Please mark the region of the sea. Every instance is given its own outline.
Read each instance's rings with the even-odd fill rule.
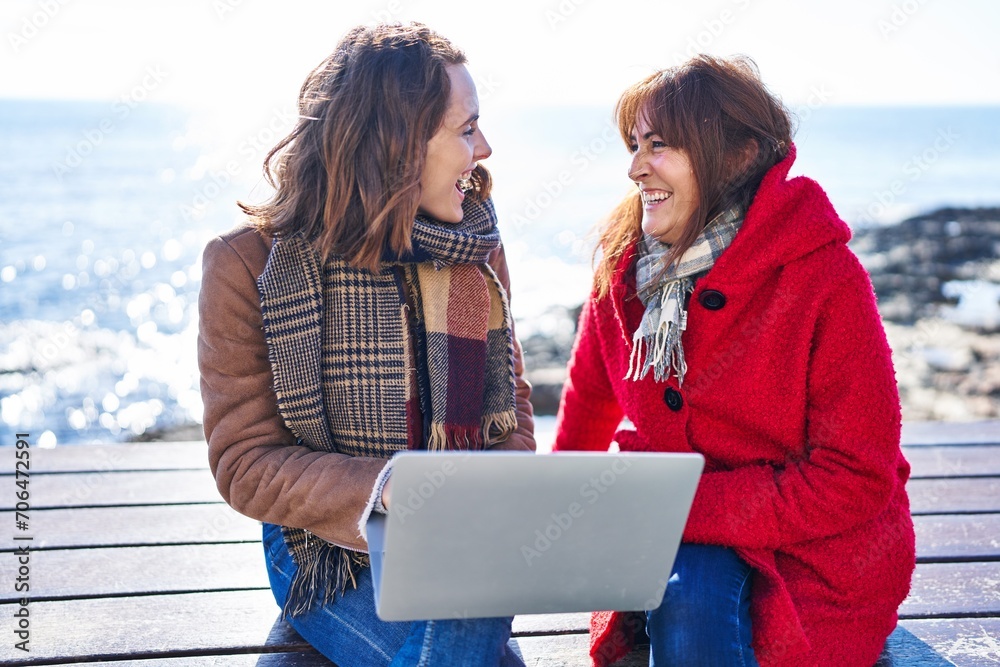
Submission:
[[[16,433],[29,433],[40,447],[131,440],[202,421],[196,354],[200,257],[206,241],[241,222],[236,201],[263,201],[269,189],[261,177],[262,158],[295,122],[292,109],[263,109],[259,121],[235,128],[222,116],[129,99],[115,102],[0,100],[0,446],[14,444]],[[549,313],[581,303],[589,288],[595,226],[632,186],[626,176],[629,158],[612,122],[610,107],[512,107],[480,121],[494,152],[486,162],[495,179],[494,195],[512,275],[512,308],[520,335],[544,334],[561,321]],[[888,224],[944,206],[1000,206],[1000,107],[818,107],[796,108],[798,158],[792,173],[810,176],[823,186],[843,218],[854,227]]]

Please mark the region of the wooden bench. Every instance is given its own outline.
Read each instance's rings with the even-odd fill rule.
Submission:
[[[220,499],[206,466],[204,442],[30,448],[28,530],[16,529],[15,447],[0,447],[0,524],[4,535],[0,560],[0,665],[37,665],[81,663],[159,667],[214,665],[309,666],[330,665],[281,621],[264,573],[259,524],[232,511]],[[907,424],[904,428],[905,451],[914,468],[909,488],[918,541],[918,563],[910,596],[900,609],[901,621],[879,666],[1000,665],[1000,421],[969,424]],[[587,664],[587,614],[516,617],[512,644],[530,666],[568,667]],[[15,648],[20,593],[14,592],[20,566],[15,548],[29,544],[29,653]],[[640,647],[622,665],[646,665],[647,658]],[[542,429],[540,443],[552,437]]]

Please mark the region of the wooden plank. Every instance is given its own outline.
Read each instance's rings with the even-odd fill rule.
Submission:
[[[1000,512],[1000,478],[996,477],[980,478],[938,479],[922,479],[910,480],[906,486],[910,498],[911,514],[942,514],[965,513]]]
[[[902,444],[911,446],[930,445],[960,445],[983,444],[1000,444],[1000,420],[986,420],[967,422],[904,422],[902,426]]]
[[[278,618],[279,611],[268,591],[246,591],[125,598],[112,598],[33,603],[31,609],[32,626],[31,661],[134,658],[133,664],[146,666],[188,664],[225,665],[246,663],[229,661],[229,657],[203,658],[204,662],[166,662],[151,658],[172,654],[245,651],[257,654],[265,649],[287,653],[306,649],[303,640]],[[560,637],[516,637],[512,643],[530,665],[587,665],[587,634],[579,634]],[[19,658],[9,645],[0,644],[0,662]],[[553,654],[564,660],[567,650],[576,655],[580,662],[552,662]],[[12,605],[2,605],[0,615],[12,614]],[[626,662],[621,665],[638,665],[646,662]],[[302,665],[315,664],[311,658]]]
[[[67,445],[50,448],[32,447],[30,451],[31,473],[70,472],[105,472],[119,470],[199,469],[208,467],[207,446],[205,442],[157,442],[153,443],[125,443],[101,445]],[[0,473],[14,473],[15,459],[11,457],[0,457]]]
[[[919,563],[914,574],[910,595],[899,608],[900,616],[904,618],[919,618],[933,616],[959,616],[973,614],[989,616],[1000,616],[1000,562],[984,563]],[[588,614],[554,614],[550,615],[523,615],[515,618],[514,629],[517,634],[537,635],[562,633],[585,632],[588,627]]]
[[[974,559],[1000,559],[1000,514],[970,514],[968,515],[930,515],[913,517],[916,537],[918,560]]]
[[[35,550],[36,586],[52,586],[42,589],[45,596],[69,594],[60,588],[69,584],[63,579],[75,577],[74,571],[101,572],[97,564],[109,559],[117,559],[112,570],[138,567],[129,564],[133,558],[145,562],[146,555],[139,551],[93,549],[61,551],[55,556],[36,549],[86,546],[94,544],[111,545],[145,544],[150,545],[189,544],[205,542],[203,558],[208,562],[236,557],[232,554],[242,554],[249,561],[259,563],[260,526],[254,521],[238,514],[224,505],[182,507],[153,507],[83,510],[51,510],[34,513],[35,539],[31,546]],[[917,554],[922,561],[967,560],[978,558],[997,558],[1000,553],[1000,514],[959,516],[917,516],[914,521],[917,538]],[[211,543],[246,542],[239,549],[214,551]],[[187,552],[183,550],[165,550],[158,553],[169,560]],[[9,559],[0,559],[0,572],[6,572],[14,563]],[[150,576],[159,577],[163,569],[152,568]],[[0,516],[0,523],[13,520]],[[75,563],[73,567],[64,567],[63,563]]]
[[[916,636],[906,627],[897,627],[886,643],[886,650],[874,667],[948,667],[955,665],[962,667],[983,667],[996,664],[998,653],[989,647],[989,640],[975,634],[974,624],[969,628],[962,628],[955,637],[933,637],[935,644],[931,645]],[[575,635],[516,638],[511,643],[516,643],[528,666],[539,667],[590,667],[590,662],[587,658],[588,639],[586,634]],[[648,663],[648,647],[639,646],[620,662],[615,663],[616,667],[645,667]],[[959,655],[950,648],[954,642],[968,647]],[[983,645],[972,648],[968,642],[978,642]],[[946,652],[954,657],[955,663],[945,657]],[[927,623],[927,621],[910,621],[904,623]]]
[[[263,589],[268,587],[262,548],[258,540],[239,543],[98,548],[36,551],[32,555],[32,598],[43,599],[239,589]],[[948,563],[922,562],[917,567],[911,598],[900,611],[907,616],[969,611],[970,600],[977,600],[974,612],[983,613],[1000,612],[1000,559],[985,563],[967,562]],[[518,631],[522,633],[543,634],[580,631],[586,628],[586,615],[572,614],[518,616]],[[0,581],[14,581],[17,565],[16,558],[2,558],[0,562]],[[0,592],[0,602],[13,601],[20,597],[11,590]],[[984,533],[985,539],[1000,540],[998,533]],[[79,572],[87,572],[88,576],[80,577]]]
[[[149,545],[255,541],[261,540],[260,523],[239,514],[223,503],[206,505],[181,505],[43,510],[31,511],[30,529],[28,533],[35,538],[30,545],[32,549],[53,548]],[[14,512],[0,512],[0,525],[14,526]],[[0,544],[0,552],[14,550],[8,541]]]
[[[119,443],[103,445],[62,445],[50,449],[32,447],[33,468],[39,471],[56,472],[124,470],[187,469],[207,467],[207,446],[204,441],[188,442]],[[946,445],[1000,445],[1000,419],[974,422],[904,422],[902,428],[902,444],[907,447]],[[555,434],[555,417],[537,417],[535,430],[540,452],[549,450]],[[14,468],[13,459],[0,460],[0,473],[12,473]]]
[[[587,635],[565,635],[557,636],[517,638],[511,641],[517,644],[528,666],[541,667],[590,667],[587,651],[589,643]],[[904,627],[898,627],[886,642],[886,651],[874,667],[948,667],[954,664],[939,653],[940,647],[931,647]],[[639,646],[620,662],[615,663],[615,667],[647,667],[649,658],[648,647]],[[994,663],[956,663],[972,666]]]
[[[933,648],[939,655],[952,662],[959,667],[985,667],[1000,664],[1000,618],[996,617],[935,620],[903,620],[899,624],[921,641]]]
[[[189,592],[246,589],[267,589],[269,585],[262,546],[258,543],[246,543],[57,550],[31,553],[31,595],[33,601],[104,596],[161,594],[171,592]],[[0,559],[0,581],[14,581],[18,565],[16,558],[8,557]],[[13,602],[22,596],[10,590],[0,590],[0,602]]]
[[[521,657],[527,667],[591,667],[592,663],[589,657],[589,637],[585,634],[564,635],[529,637],[515,637],[510,644]],[[615,667],[647,667],[649,663],[649,653],[648,646],[642,646],[633,651],[619,662],[614,663]]]
[[[901,618],[941,617],[952,617],[972,615],[989,616],[1000,616],[1000,562],[982,563],[926,563],[918,564],[913,576],[910,594],[900,607],[899,612]]]
[[[563,613],[561,614],[527,614],[515,616],[512,628],[513,634],[520,636],[585,633],[589,627],[589,613]]]
[[[989,646],[990,637],[957,635],[951,644],[959,644],[960,654],[953,653],[957,662],[951,661],[901,625],[887,641],[887,654],[874,667],[944,667],[952,665],[972,667],[996,664],[998,652]],[[88,663],[96,667],[329,667],[334,664],[310,648],[299,652],[260,653],[200,656]],[[590,667],[587,657],[588,639],[586,635],[512,638],[510,645],[528,667]],[[648,647],[640,646],[621,661],[615,667],[645,667],[648,663]],[[973,641],[982,642],[982,646],[974,648]],[[947,640],[938,643],[947,645],[939,650],[948,649]]]
[[[64,445],[49,449],[32,447],[32,472],[84,472],[118,470],[146,470],[207,468],[207,446],[203,441],[187,442],[126,443],[100,445]],[[908,447],[947,445],[1000,445],[1000,420],[973,422],[907,422],[903,424],[902,443]],[[536,438],[539,452],[549,451],[555,432],[555,417],[537,417],[536,422]],[[12,473],[14,469],[13,457],[4,457],[0,462],[0,473]]]
[[[38,509],[65,507],[87,507],[120,505],[222,502],[214,481],[208,470],[67,473],[55,475],[39,475],[31,477],[32,507]],[[1000,476],[951,478],[911,479],[907,486],[911,499],[911,509],[914,514],[1000,511]],[[0,509],[12,509],[16,499],[12,493],[0,497]],[[0,486],[13,487],[13,477],[0,475]],[[999,447],[996,458],[1000,459]]]
[[[1000,419],[972,422],[904,422],[902,426],[901,443],[904,447],[970,445],[1000,445]],[[550,451],[555,435],[555,416],[541,416],[535,418],[535,437],[537,445],[537,451],[541,453]]]
[[[954,664],[945,658],[934,648],[917,638],[903,626],[898,626],[887,640],[882,655],[873,667],[948,667]]]
[[[279,611],[269,590],[109,598],[31,603],[31,660],[75,659],[81,661],[157,657],[173,654],[216,652],[267,652],[270,647],[281,650],[304,648],[302,641],[279,619]],[[21,657],[10,641],[0,642],[0,662]],[[0,617],[12,618],[14,605],[0,605]]]
[[[201,656],[191,656],[168,658],[87,663],[88,667],[336,667],[331,662],[311,648],[300,652],[293,653],[285,652],[263,654],[259,653]]]
[[[1000,476],[1000,446],[992,445],[970,445],[968,446],[917,446],[904,448],[904,455],[911,464],[911,478],[977,476]]]
[[[301,641],[284,623],[277,623],[278,609],[269,590],[229,591],[42,601],[31,603],[32,635],[32,657],[50,659],[85,656],[97,658],[158,656],[164,652],[179,651],[282,650],[301,645]],[[899,610],[904,619],[949,613],[1000,617],[1000,563],[920,564],[910,597]],[[583,634],[587,626],[587,614],[562,614],[549,616],[519,616],[515,621],[515,635],[524,637],[557,634]],[[247,569],[249,561],[260,561],[252,548],[240,549],[246,561],[233,569]],[[7,617],[14,612],[14,604],[0,605],[0,616]],[[122,578],[129,577],[135,567],[125,565]],[[116,584],[119,592],[129,590],[134,584]],[[33,581],[42,582],[42,571],[36,571]],[[195,571],[195,577],[205,577],[205,573]],[[0,651],[13,650],[0,644]]]
[[[130,472],[100,472],[35,475],[30,478],[31,503],[32,509],[126,505],[224,502],[208,469],[198,470],[173,470]],[[0,509],[6,510],[13,509],[16,499],[12,493],[0,496]],[[0,488],[14,488],[13,476],[0,476]]]

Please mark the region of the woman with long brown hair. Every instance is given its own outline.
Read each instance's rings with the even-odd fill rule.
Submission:
[[[248,223],[208,243],[200,300],[199,361],[211,468],[223,497],[237,510],[264,523],[263,541],[272,590],[288,621],[310,643],[341,667],[383,665],[523,665],[508,647],[511,618],[384,623],[376,616],[364,526],[371,512],[385,512],[391,503],[391,456],[407,449],[534,449],[532,414],[507,300],[509,281],[490,193],[490,174],[478,164],[492,152],[479,126],[479,102],[463,53],[424,25],[359,27],[349,32],[301,86],[298,125],[268,155],[264,169],[276,193],[263,205],[243,205]]]
[[[637,186],[605,223],[592,293],[584,308],[558,418],[555,450],[605,450],[614,440],[621,451],[700,452],[707,460],[662,604],[644,615],[598,612],[590,623],[594,664],[607,665],[626,653],[637,632],[649,634],[652,665],[871,666],[894,627],[914,569],[914,537],[905,486],[910,469],[900,450],[900,407],[891,358],[867,273],[846,245],[851,233],[816,182],[804,177],[788,178],[795,156],[789,113],[761,81],[752,61],[703,56],[653,75],[624,91],[616,110],[619,128],[632,157],[628,175]]]

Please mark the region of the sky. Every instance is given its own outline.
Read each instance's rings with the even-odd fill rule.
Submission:
[[[0,98],[54,98],[112,100],[136,96],[210,111],[236,121],[274,105],[294,101],[300,83],[350,26],[383,20],[422,21],[446,36],[466,52],[483,97],[498,107],[568,104],[610,105],[624,87],[658,68],[677,64],[696,52],[749,55],[757,62],[765,82],[789,104],[898,105],[1000,104],[1000,4],[994,0],[709,0],[697,1],[557,0],[462,3],[433,0],[357,0],[349,2],[289,0],[4,0],[0,6]]]

